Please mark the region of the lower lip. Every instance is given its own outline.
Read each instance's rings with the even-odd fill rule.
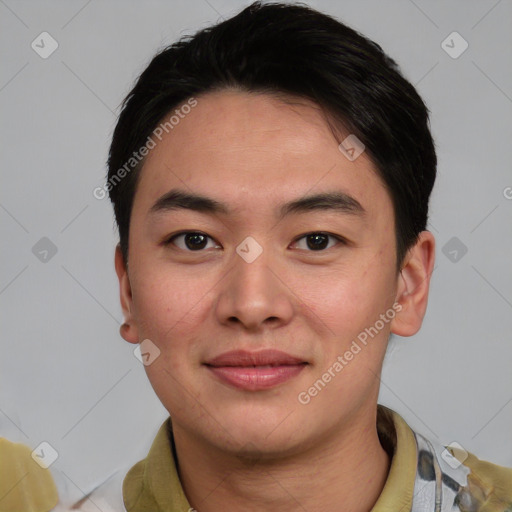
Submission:
[[[217,367],[208,366],[208,369],[223,381],[237,388],[241,389],[254,391],[268,389],[285,382],[298,375],[304,368],[306,364],[298,365],[287,365],[271,367],[233,367],[231,366]]]

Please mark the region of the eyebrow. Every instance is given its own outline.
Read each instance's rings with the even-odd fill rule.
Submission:
[[[366,211],[360,203],[353,197],[341,191],[331,191],[307,196],[288,202],[280,206],[277,211],[277,216],[280,220],[291,214],[298,214],[313,211],[333,211],[361,217],[365,217]],[[178,189],[173,189],[159,198],[149,210],[149,215],[154,215],[182,209],[190,210],[210,214],[223,214],[227,215],[231,212],[228,206],[212,198]]]

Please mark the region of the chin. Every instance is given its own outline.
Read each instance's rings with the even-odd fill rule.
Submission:
[[[231,418],[227,415],[223,415],[222,427],[215,439],[211,439],[211,430],[203,433],[210,437],[210,442],[215,443],[221,449],[234,455],[249,459],[266,458],[274,458],[288,455],[296,451],[305,441],[306,430],[299,428],[295,417],[293,422],[286,420],[289,411],[278,415],[271,411],[267,411],[259,415],[245,413],[241,415],[240,412]],[[291,413],[289,420],[293,417]]]
[[[260,433],[249,433],[245,432],[242,436],[234,438],[239,443],[235,446],[232,439],[229,440],[229,445],[221,447],[226,451],[239,458],[253,463],[259,460],[268,460],[284,458],[297,452],[301,444],[298,439],[290,439],[290,436],[285,440],[281,438],[269,439]]]

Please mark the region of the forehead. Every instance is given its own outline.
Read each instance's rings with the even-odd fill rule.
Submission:
[[[136,194],[134,208],[148,210],[162,194],[177,187],[218,199],[231,205],[234,211],[257,207],[270,212],[270,206],[313,193],[338,190],[356,198],[369,211],[380,209],[380,215],[392,215],[390,197],[371,160],[365,152],[352,162],[338,148],[339,143],[320,108],[312,102],[288,97],[286,101],[267,94],[230,91],[213,92],[197,97],[197,105],[181,116],[178,123],[174,124],[150,152],[146,158]]]

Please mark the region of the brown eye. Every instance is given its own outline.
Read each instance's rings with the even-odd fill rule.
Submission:
[[[343,243],[343,240],[339,237],[327,233],[320,232],[316,233],[310,233],[305,235],[298,239],[296,243],[301,240],[305,240],[307,245],[299,248],[308,250],[313,251],[322,251],[327,248],[331,248],[333,245],[329,246],[329,239],[337,240],[339,242]]]
[[[173,244],[182,249],[191,252],[196,251],[200,251],[207,248],[208,240],[213,240],[209,236],[199,232],[184,232],[173,236],[166,243],[166,245]],[[218,247],[218,245],[213,245],[213,247]]]

